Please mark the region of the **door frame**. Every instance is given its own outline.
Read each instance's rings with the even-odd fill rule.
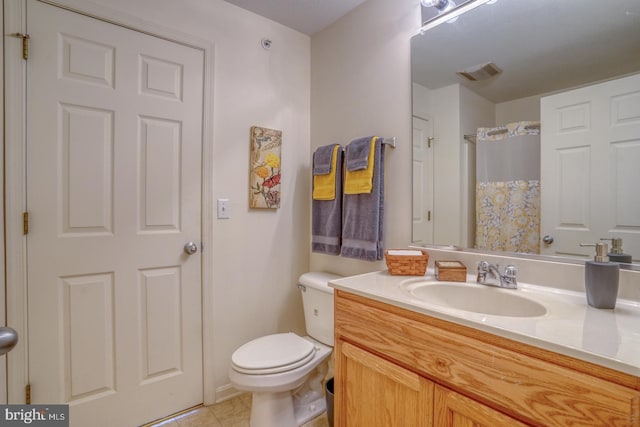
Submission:
[[[22,57],[22,46],[20,39],[4,36],[4,57],[5,161],[0,167],[4,167],[5,177],[4,197],[5,203],[5,227],[4,232],[6,256],[3,266],[6,270],[6,324],[20,331],[22,337],[7,358],[7,371],[13,373],[6,378],[9,403],[25,403],[25,388],[28,382],[28,342],[26,271],[26,239],[22,232],[24,211],[26,206],[26,171],[25,167],[26,135],[26,101],[25,97],[26,65]],[[202,139],[202,192],[201,197],[202,285],[203,403],[212,404],[216,400],[214,383],[213,288],[212,259],[209,255],[213,244],[213,98],[214,45],[209,41],[146,21],[111,9],[77,0],[36,0],[77,13],[102,20],[119,26],[200,50],[204,56]],[[2,0],[4,11],[4,34],[26,33],[26,0]]]
[[[3,259],[0,263],[0,325],[6,326],[6,293],[5,270],[5,246],[0,244],[0,259]],[[0,357],[0,404],[7,404],[7,357]],[[4,188],[4,176],[3,171],[4,155],[3,150],[0,150],[0,188]],[[4,139],[4,102],[0,102],[0,134]],[[0,8],[0,28],[2,28],[2,34],[7,34],[4,30],[4,13],[3,8]],[[4,38],[0,44],[0,57],[4,58],[4,45],[5,43]],[[4,69],[0,65],[0,82],[4,82]],[[0,99],[4,101],[4,85],[0,85]],[[0,224],[4,224],[4,210],[0,209]],[[0,241],[4,242],[4,228],[0,226]]]

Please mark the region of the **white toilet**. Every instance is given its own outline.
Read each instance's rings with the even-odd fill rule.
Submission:
[[[233,353],[229,375],[232,386],[239,390],[252,392],[251,427],[298,427],[325,411],[326,407],[322,384],[327,371],[327,361],[334,344],[333,333],[334,319],[333,288],[329,287],[328,282],[341,276],[321,272],[312,272],[301,275],[298,287],[301,291],[305,316],[306,329],[309,336],[301,337],[293,333],[274,334],[258,338],[243,345]]]

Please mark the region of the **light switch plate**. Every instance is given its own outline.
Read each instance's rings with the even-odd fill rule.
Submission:
[[[220,219],[228,219],[230,218],[229,205],[229,199],[218,199],[217,202],[217,218]]]

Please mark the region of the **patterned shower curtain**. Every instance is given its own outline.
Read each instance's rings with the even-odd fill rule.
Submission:
[[[540,219],[540,122],[524,121],[509,124],[504,127],[478,129],[476,139],[476,247],[480,249],[526,253],[539,253],[540,249],[539,237]]]

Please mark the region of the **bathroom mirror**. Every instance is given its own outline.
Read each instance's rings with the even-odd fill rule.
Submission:
[[[445,22],[411,38],[413,106],[413,245],[451,245],[483,251],[559,257],[573,262],[590,258],[594,248],[579,247],[579,243],[594,243],[601,238],[622,237],[624,252],[633,255],[634,264],[640,263],[640,97],[640,3],[636,0],[603,1],[599,0],[501,0],[486,3],[458,17],[455,21]],[[531,244],[522,246],[503,244],[521,231],[510,230],[513,225],[486,213],[487,204],[505,204],[508,196],[514,199],[510,221],[526,223],[538,233],[524,236]],[[502,233],[502,244],[490,246],[483,239]],[[477,190],[486,181],[499,181],[503,187]],[[531,137],[538,145],[507,138],[512,136]],[[538,171],[538,176],[520,176],[529,166]],[[528,147],[518,155],[517,144]]]

